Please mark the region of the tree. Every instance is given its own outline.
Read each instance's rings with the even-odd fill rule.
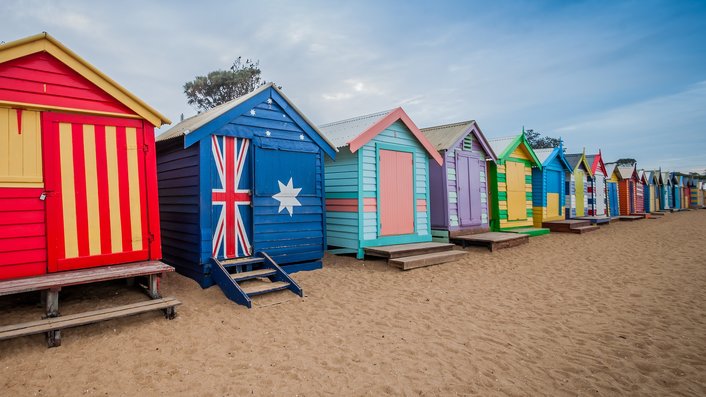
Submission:
[[[617,165],[623,165],[621,166],[630,165],[630,166],[636,163],[636,160],[631,158],[621,158],[616,161]]]
[[[540,133],[532,129],[525,130],[525,135],[530,145],[533,149],[537,149],[552,148],[559,146],[562,141],[558,138],[546,137],[542,137]]]
[[[194,80],[185,83],[183,87],[185,93],[187,97],[187,102],[198,109],[204,111],[251,92],[268,83],[260,78],[261,72],[259,65],[259,61],[254,61],[247,59],[243,62],[242,57],[238,57],[229,70],[218,70],[210,72],[205,76],[196,76]]]

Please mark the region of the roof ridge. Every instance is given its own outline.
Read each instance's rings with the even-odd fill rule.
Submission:
[[[511,139],[514,139],[518,136],[516,135],[510,135],[512,136],[507,136],[492,138],[488,139],[489,143],[491,141],[495,141]]]
[[[350,118],[333,122],[322,124],[317,127],[321,128],[325,128],[354,121],[363,120],[361,119],[371,118],[375,116],[379,116],[384,114],[388,114],[392,112],[398,108],[394,108],[392,109],[386,110],[372,113],[364,115],[357,116]]]
[[[452,127],[468,124],[469,124],[476,121],[472,119],[472,120],[463,121],[435,126],[421,128],[420,130],[425,131],[437,129],[440,129]]]

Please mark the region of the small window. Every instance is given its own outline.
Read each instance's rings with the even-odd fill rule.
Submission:
[[[43,187],[40,113],[35,111],[0,108],[0,187]]]

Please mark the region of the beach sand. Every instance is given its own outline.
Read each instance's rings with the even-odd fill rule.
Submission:
[[[667,214],[663,219],[617,222],[586,235],[553,234],[533,238],[527,245],[491,253],[479,248],[467,249],[468,255],[458,262],[403,272],[387,266],[383,261],[327,256],[324,270],[294,274],[307,295],[302,299],[286,291],[258,298],[251,311],[228,301],[217,287],[202,291],[193,280],[171,273],[163,285],[164,296],[177,296],[183,303],[175,320],[169,322],[156,312],[63,331],[63,346],[48,350],[41,335],[0,342],[0,396],[108,395],[230,396],[257,395],[555,395],[559,396],[666,395],[706,395],[706,210]],[[66,314],[145,299],[142,294],[118,282],[65,290],[60,309]],[[41,317],[36,294],[0,298],[0,325]]]

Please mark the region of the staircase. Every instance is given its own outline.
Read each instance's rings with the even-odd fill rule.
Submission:
[[[407,270],[454,261],[466,255],[465,251],[454,250],[454,244],[430,242],[426,242],[373,247],[366,247],[364,252],[368,255],[387,258],[389,264],[403,270]]]
[[[560,232],[580,234],[597,230],[600,228],[596,225],[591,225],[591,221],[587,220],[569,219],[571,220],[563,220],[555,221],[543,222],[542,226],[549,229],[553,232]]]
[[[211,258],[212,264],[212,278],[230,300],[252,309],[252,297],[258,295],[287,289],[298,295],[303,297],[303,289],[265,253],[260,253],[261,257],[252,257],[222,260]]]

